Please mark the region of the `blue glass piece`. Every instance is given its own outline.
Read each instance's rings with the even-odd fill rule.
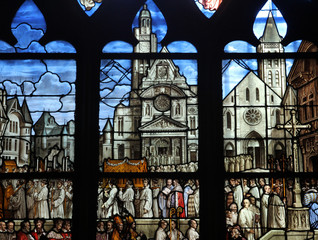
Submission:
[[[255,53],[257,48],[247,42],[238,40],[237,41],[233,41],[227,44],[224,48],[224,52],[229,53]]]
[[[12,32],[13,34],[16,38],[18,42],[15,46],[16,47],[22,49],[27,49],[33,40],[34,41],[38,41],[44,34],[44,32],[40,29],[33,29],[30,25],[26,24],[22,23],[24,24],[21,24],[15,28],[12,28]]]
[[[290,43],[284,48],[285,50],[285,52],[297,52],[300,45],[302,41],[303,40],[296,40],[298,41],[294,41]]]
[[[255,59],[251,59],[247,60],[223,60],[222,64],[223,66],[223,73],[222,84],[223,88],[222,91],[223,99],[227,96],[238,83],[251,71],[253,71],[257,74],[256,72],[257,68],[257,60]]]
[[[272,13],[277,26],[278,31],[280,35],[280,36],[285,37],[287,32],[287,24],[281,13],[278,9],[275,4],[273,4],[271,0],[268,0],[267,2],[259,12],[256,17],[254,24],[253,29],[255,35],[258,39],[263,35],[266,23],[270,10]]]
[[[130,44],[123,41],[113,41],[107,44],[106,44],[102,51],[104,53],[131,53],[133,52],[133,48]]]
[[[147,0],[145,4],[146,4],[148,9],[150,12],[152,19],[152,32],[156,34],[158,41],[159,42],[163,41],[162,40],[165,36],[167,32],[167,25],[164,17],[160,10],[152,0]],[[133,21],[132,28],[133,29],[137,27],[139,27],[138,19],[140,13],[143,8],[142,6],[139,11],[135,17]]]
[[[0,53],[15,53],[15,50],[12,46],[5,42],[0,40]]]
[[[217,10],[210,11],[212,10],[205,9],[201,3],[197,0],[195,0],[195,2],[199,9],[207,18],[211,18],[212,16],[216,11]]]
[[[197,60],[185,60],[181,59],[183,60],[173,60],[176,66],[178,66],[180,70],[180,74],[184,76],[186,78],[187,84],[192,85],[198,85],[198,81]]]
[[[19,24],[23,23],[27,23],[35,29],[41,29],[44,33],[46,30],[46,23],[43,15],[39,9],[32,0],[26,0],[21,6],[17,12],[15,16],[11,25],[11,28],[16,29]]]
[[[47,53],[76,53],[76,49],[69,43],[65,41],[53,41],[45,45],[45,49]]]
[[[34,53],[46,53],[45,49],[42,45],[35,41],[32,41],[27,48],[23,49],[22,49],[18,47],[16,48],[17,52],[21,52],[21,53],[25,52]]]
[[[167,49],[172,53],[197,53],[197,51],[195,47],[190,43],[186,41],[176,41],[174,42],[173,42],[168,45],[167,44]]]
[[[77,0],[77,1],[82,9],[89,17],[93,15],[100,6],[102,3],[103,2],[98,3],[100,2],[93,1],[94,5],[92,7],[86,8],[81,2],[81,0]]]

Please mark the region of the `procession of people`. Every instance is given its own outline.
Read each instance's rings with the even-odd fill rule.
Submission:
[[[287,208],[292,205],[292,201],[287,201],[287,196],[292,199],[293,195],[292,191],[286,186],[285,180],[281,179],[270,179],[268,184],[264,178],[257,179],[237,179],[231,178],[225,187],[226,199],[226,217],[227,233],[228,239],[242,239],[251,240],[258,239],[271,229],[285,229],[287,220]],[[293,184],[289,178],[290,182],[288,186]]]
[[[181,208],[182,212],[178,213],[178,217],[183,218],[199,217],[200,206],[199,203],[199,180],[194,180],[190,179],[181,183],[178,179],[143,179],[143,187],[139,188],[135,187],[130,179],[126,180],[125,188],[118,188],[117,183],[115,179],[109,179],[106,184],[102,182],[100,182],[98,190],[98,204],[97,215],[98,219],[105,219],[110,218],[116,215],[128,214],[138,218],[165,218],[169,217],[170,208]]]
[[[3,180],[1,182],[4,194],[3,207],[3,219],[26,219],[24,218],[32,219],[41,218],[45,219],[60,218],[72,218],[72,208],[73,204],[72,199],[73,195],[72,182],[67,180],[54,180],[48,181],[44,179],[38,180],[32,180],[26,181],[22,179],[18,180],[12,179],[14,180]]]

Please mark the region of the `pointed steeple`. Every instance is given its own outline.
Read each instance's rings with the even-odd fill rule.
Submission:
[[[110,118],[108,118],[104,128],[103,131],[106,132],[112,132],[113,131],[113,127],[110,121]]]
[[[272,11],[269,11],[269,13],[265,27],[263,35],[260,39],[260,42],[281,42],[282,38],[279,33],[275,20],[273,16]]]
[[[30,123],[32,124],[33,122],[32,118],[30,114],[30,112],[26,101],[24,98],[22,106],[22,113],[24,117],[25,121],[25,122]]]

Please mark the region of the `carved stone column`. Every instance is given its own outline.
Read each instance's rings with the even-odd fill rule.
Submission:
[[[288,208],[288,230],[295,231],[306,231],[310,230],[309,213],[309,209],[304,207],[296,208],[292,207],[294,208]]]

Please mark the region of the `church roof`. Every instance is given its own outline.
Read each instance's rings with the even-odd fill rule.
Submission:
[[[236,89],[241,86],[243,82],[249,80],[251,76],[256,81],[258,81],[258,83],[255,82],[254,85],[257,86],[257,84],[263,84],[271,90],[273,94],[280,98],[281,98],[271,87],[262,80],[252,71],[250,71],[243,77],[241,81],[239,81],[237,85],[224,97],[223,101],[229,97],[232,93]]]
[[[261,42],[281,42],[282,38],[279,34],[275,20],[273,16],[272,11],[270,11],[268,16],[264,31],[263,35],[260,39]]]
[[[22,113],[24,117],[25,121],[25,122],[30,123],[32,124],[33,122],[32,118],[30,114],[30,112],[28,106],[26,102],[26,100],[24,100],[22,106]]]
[[[185,131],[189,128],[188,127],[177,121],[170,118],[166,116],[163,115],[159,117],[150,122],[146,123],[138,129],[142,132],[172,132]]]

